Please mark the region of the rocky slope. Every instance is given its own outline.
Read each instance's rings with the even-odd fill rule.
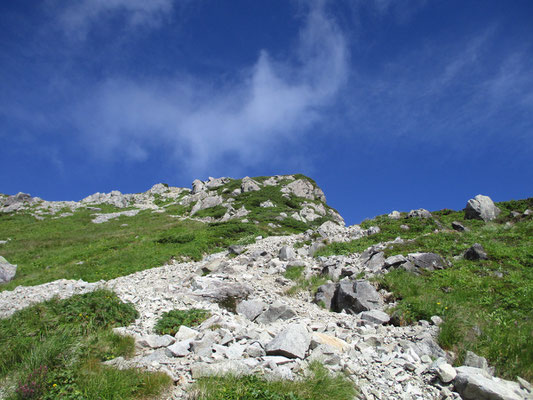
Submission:
[[[192,189],[172,187],[165,184],[157,184],[144,193],[132,194],[123,194],[117,190],[107,193],[95,193],[78,202],[68,201],[47,201],[22,193],[10,196],[0,194],[0,212],[8,213],[15,212],[28,212],[38,219],[50,215],[64,217],[81,208],[93,207],[95,212],[94,223],[102,223],[122,215],[133,216],[140,210],[149,209],[162,212],[167,208],[178,205],[183,207],[181,217],[193,217],[209,222],[214,221],[223,222],[237,219],[246,221],[254,215],[247,218],[254,209],[258,207],[271,211],[271,217],[277,220],[293,219],[300,222],[316,225],[316,221],[332,220],[343,225],[343,219],[335,210],[327,206],[324,193],[312,180],[302,175],[281,176],[235,179],[225,177],[219,178],[210,178],[205,181],[195,180],[192,185]],[[110,205],[127,211],[112,213],[98,213],[98,206],[103,204]],[[248,196],[252,192],[261,192],[266,199],[256,205],[254,196]],[[276,226],[275,222],[271,222],[272,226]]]
[[[168,373],[176,381],[169,399],[188,399],[190,383],[201,376],[226,372],[241,373],[257,373],[289,379],[296,379],[313,360],[319,360],[331,370],[345,372],[360,389],[360,399],[533,399],[530,385],[527,381],[511,382],[496,378],[485,359],[469,353],[462,367],[451,367],[455,355],[440,348],[435,340],[442,320],[439,316],[407,326],[394,326],[386,310],[395,306],[395,298],[371,279],[396,268],[415,272],[447,268],[447,261],[433,253],[413,253],[406,256],[385,257],[383,250],[391,243],[403,243],[402,239],[375,244],[363,251],[344,256],[314,257],[315,253],[326,243],[345,242],[378,234],[379,228],[344,227],[341,216],[325,204],[324,193],[311,181],[298,175],[269,178],[233,180],[224,178],[195,181],[192,190],[157,185],[144,194],[124,195],[117,192],[93,195],[79,202],[48,202],[20,195],[3,199],[3,212],[30,212],[38,218],[49,213],[59,216],[83,207],[107,203],[131,212],[146,208],[163,210],[171,204],[187,207],[181,218],[200,218],[207,221],[250,220],[273,225],[287,218],[306,223],[309,229],[299,234],[255,238],[255,243],[231,247],[226,251],[210,255],[197,262],[171,262],[166,265],[110,280],[91,283],[65,280],[0,292],[0,318],[7,317],[17,310],[56,295],[62,297],[106,287],[116,292],[123,301],[133,303],[141,315],[132,325],[115,330],[119,333],[136,337],[137,355],[129,360],[119,358],[105,362],[118,368],[135,366]],[[212,316],[196,328],[182,327],[175,336],[154,334],[154,325],[165,311],[193,308],[208,309]],[[491,201],[480,198],[469,203],[473,218],[494,218],[498,212]],[[269,186],[279,188],[280,197],[253,200],[259,204],[247,204],[247,193],[260,191]],[[298,290],[298,285],[318,276],[326,277],[317,291]],[[271,209],[268,220],[261,220],[256,208]],[[429,218],[425,210],[413,210],[410,218]],[[302,274],[295,280],[287,279],[292,269]],[[109,217],[103,213],[92,222],[101,223]],[[295,201],[297,206],[289,207],[282,199]],[[393,211],[388,217],[394,219],[398,217]]]

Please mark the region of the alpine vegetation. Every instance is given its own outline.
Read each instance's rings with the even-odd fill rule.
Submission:
[[[313,180],[301,174],[235,179],[225,177],[194,181],[190,189],[158,184],[142,194],[96,193],[78,202],[50,202],[23,193],[0,196],[0,399],[265,399],[269,400],[360,399],[532,399],[533,370],[533,199],[495,203],[485,194],[465,200],[465,210],[399,210],[347,227],[338,212],[327,205],[325,195]]]

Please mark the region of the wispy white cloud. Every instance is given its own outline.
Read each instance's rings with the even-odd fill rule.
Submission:
[[[233,157],[235,163],[244,166],[256,165],[271,157],[279,144],[295,142],[310,127],[324,118],[327,108],[336,98],[348,76],[348,52],[344,36],[320,4],[309,11],[293,53],[294,59],[279,59],[265,51],[261,51],[255,64],[238,75],[243,78],[237,82],[218,87],[194,77],[186,76],[142,82],[136,82],[120,79],[110,79],[95,90],[77,110],[75,123],[87,142],[92,143],[96,151],[104,155],[125,154],[134,159],[143,159],[155,148],[172,149],[184,166],[197,173],[202,173],[229,155]]]
[[[518,48],[507,51],[499,50],[497,57],[493,46],[494,38],[498,33],[496,27],[490,27],[467,40],[445,46],[438,43],[430,43],[422,50],[404,54],[372,73],[359,74],[354,84],[355,88],[345,100],[351,116],[347,122],[353,127],[352,134],[366,136],[378,141],[409,140],[415,145],[422,143],[442,144],[456,151],[470,151],[466,144],[478,139],[479,146],[490,145],[494,136],[521,139],[526,146],[533,146],[533,136],[527,133],[532,127],[533,104],[530,95],[533,90],[533,76],[530,72],[533,65],[527,56],[528,48]]]
[[[65,2],[61,2],[61,10],[58,14],[59,23],[69,35],[78,38],[83,38],[94,24],[109,17],[118,15],[124,18],[130,26],[157,26],[172,12],[175,0],[79,0],[70,2],[65,6]]]

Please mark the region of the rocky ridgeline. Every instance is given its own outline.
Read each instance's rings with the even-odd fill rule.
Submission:
[[[88,208],[95,211],[93,223],[103,223],[120,216],[135,216],[139,211],[148,209],[158,212],[164,212],[169,206],[176,205],[186,206],[182,217],[193,217],[200,211],[219,206],[225,207],[225,213],[217,218],[209,216],[201,219],[208,222],[217,220],[221,222],[237,219],[247,221],[246,216],[252,211],[243,206],[236,208],[234,203],[239,203],[240,197],[243,193],[254,192],[270,186],[279,187],[283,197],[287,199],[296,198],[302,200],[297,210],[293,210],[290,214],[280,211],[278,216],[281,220],[289,217],[301,222],[307,223],[326,217],[340,224],[344,223],[342,217],[334,210],[326,206],[325,193],[313,182],[304,176],[284,175],[255,180],[248,177],[238,180],[226,177],[209,179],[205,181],[195,180],[192,185],[192,189],[172,187],[165,184],[157,184],[144,193],[132,194],[123,194],[117,190],[107,193],[95,193],[78,202],[70,201],[46,201],[22,192],[12,196],[0,195],[0,212],[28,212],[36,218],[41,219],[48,214],[57,217],[68,217],[79,208]],[[128,208],[127,212],[99,213],[98,205],[106,204],[119,208]],[[275,209],[278,205],[268,200],[260,204],[260,207]]]
[[[393,295],[373,285],[369,278],[399,267],[414,272],[446,268],[450,265],[435,253],[416,253],[386,257],[383,251],[389,243],[380,243],[358,253],[347,256],[314,257],[315,252],[327,241],[347,241],[378,233],[378,228],[362,229],[358,226],[345,227],[335,218],[301,234],[260,238],[248,246],[231,246],[227,251],[208,256],[199,262],[174,263],[103,282],[91,283],[61,280],[33,287],[18,287],[12,291],[0,292],[0,317],[7,317],[17,310],[56,295],[64,297],[101,288],[113,290],[123,301],[133,303],[141,315],[132,325],[114,329],[117,334],[133,336],[136,340],[136,356],[130,359],[117,358],[104,363],[120,368],[139,367],[167,373],[176,382],[168,399],[187,399],[191,382],[202,376],[224,373],[247,374],[256,373],[278,378],[293,379],[306,370],[310,362],[318,360],[332,371],[346,373],[360,389],[360,399],[473,399],[509,400],[533,398],[531,386],[527,381],[512,382],[496,378],[486,360],[469,352],[462,367],[451,367],[456,355],[440,348],[435,340],[442,320],[437,316],[410,326],[398,326],[385,310],[395,305]],[[205,206],[224,205],[231,219],[231,199],[263,185],[278,184],[286,195],[293,194],[316,205],[325,201],[322,191],[311,184],[295,178],[274,177],[260,182],[245,178],[229,192],[216,190],[231,182],[224,178],[193,182],[193,190],[156,186],[150,190],[185,205],[194,204],[189,213],[193,215]],[[212,315],[198,327],[182,326],[174,336],[154,334],[154,326],[163,313],[175,309],[189,310],[193,308],[207,309]],[[75,207],[115,201],[123,207],[156,207],[149,192],[140,195],[98,194],[79,203]],[[303,290],[291,296],[288,291],[295,283],[284,276],[292,268],[302,268],[304,278],[325,274],[332,279],[320,287],[315,295]],[[498,211],[485,209],[495,205],[490,201],[472,201],[472,218],[494,218]],[[474,246],[465,253],[464,257],[482,257],[484,249]],[[412,210],[409,218],[432,218],[427,210]],[[388,217],[397,218],[395,211]],[[26,198],[25,203],[37,202]]]

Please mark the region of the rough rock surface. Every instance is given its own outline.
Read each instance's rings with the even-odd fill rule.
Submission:
[[[475,261],[480,260],[484,260],[488,259],[487,253],[485,251],[482,245],[478,243],[473,244],[469,249],[467,249],[464,255],[464,258],[470,260]]]
[[[477,195],[472,199],[468,200],[467,204],[465,208],[465,219],[478,219],[482,220],[486,222],[494,219],[500,214],[501,210],[495,205],[490,197],[482,195]]]
[[[457,375],[454,384],[456,390],[464,400],[519,400],[525,398],[523,393],[518,383],[507,381],[489,376],[484,370],[472,367],[463,366],[456,369]]]
[[[267,355],[281,355],[290,358],[297,358],[304,359],[310,344],[311,339],[306,327],[302,324],[290,324],[285,328],[270,342],[266,346],[266,351]]]
[[[422,209],[412,210],[408,213],[408,218],[426,218],[424,219],[432,218],[432,215],[428,210],[424,209],[420,208]]]

